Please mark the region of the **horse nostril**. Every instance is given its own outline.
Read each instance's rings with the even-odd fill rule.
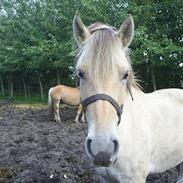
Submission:
[[[94,159],[94,156],[92,151],[91,148],[92,139],[91,138],[87,138],[86,141],[86,151],[90,157],[90,158]]]
[[[119,144],[118,140],[113,140],[114,146],[114,153],[118,152],[119,148]]]
[[[117,157],[119,149],[119,143],[117,139],[114,139],[113,142],[114,146],[114,150],[112,154],[110,159],[111,161],[115,161]]]

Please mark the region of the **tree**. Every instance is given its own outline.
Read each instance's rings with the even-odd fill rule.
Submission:
[[[1,2],[0,19],[0,71],[1,93],[6,93],[8,87],[12,96],[22,90],[25,96],[32,93],[41,93],[42,98],[50,86],[62,83],[68,85],[74,85],[74,54],[73,47],[74,41],[72,31],[72,20],[77,9],[87,26],[96,21],[100,21],[112,25],[118,29],[129,12],[133,15],[135,23],[135,36],[131,46],[131,56],[133,65],[140,79],[144,81],[142,84],[146,91],[150,91],[164,87],[181,87],[183,78],[182,62],[183,46],[182,48],[183,37],[182,33],[183,25],[183,9],[181,0],[174,1],[146,0],[141,1],[137,0],[127,0],[121,1],[115,0],[111,1],[103,0],[66,0],[58,1],[52,0],[48,1],[44,0],[29,1],[15,0],[5,0]]]

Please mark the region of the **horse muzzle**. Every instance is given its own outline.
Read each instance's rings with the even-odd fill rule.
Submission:
[[[112,139],[109,145],[105,145],[100,147],[99,145],[96,152],[96,149],[94,154],[92,148],[94,146],[93,141],[91,138],[87,138],[85,144],[86,151],[89,157],[93,162],[95,166],[102,167],[108,167],[116,161],[118,155],[119,147],[119,143],[117,139]],[[106,147],[105,149],[102,147]],[[112,152],[111,150],[112,148]]]

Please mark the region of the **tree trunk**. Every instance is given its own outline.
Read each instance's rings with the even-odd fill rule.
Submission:
[[[12,75],[10,75],[10,98],[13,98],[14,96],[14,92],[13,94],[14,90],[13,87]]]
[[[22,86],[21,85],[19,86],[18,95],[21,96],[22,94]]]
[[[2,77],[0,76],[1,89],[3,97],[5,95],[4,91],[4,87]]]
[[[24,77],[23,76],[22,82],[23,80],[24,92],[24,96],[27,97],[27,89]]]
[[[38,76],[39,85],[40,85],[41,98],[42,100],[44,98],[43,93],[43,87],[40,76]]]
[[[10,97],[10,78],[8,74],[7,79],[8,83],[7,81],[8,84],[8,94]]]
[[[28,93],[27,91],[29,98],[31,95],[30,90],[30,86],[27,82],[27,87]]]
[[[60,82],[60,74],[58,69],[57,71],[57,83],[59,86]]]
[[[151,68],[151,73],[152,79],[153,89],[154,91],[158,89],[157,88],[155,77],[154,71],[152,67]]]

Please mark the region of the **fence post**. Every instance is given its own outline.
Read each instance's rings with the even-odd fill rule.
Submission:
[[[1,75],[0,77],[1,89],[3,97],[5,95],[3,82]]]

